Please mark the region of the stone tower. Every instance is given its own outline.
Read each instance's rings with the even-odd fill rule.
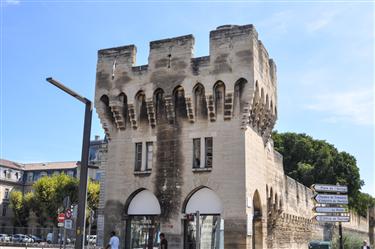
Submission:
[[[136,66],[136,47],[132,45],[100,50],[98,56],[96,83],[95,106],[108,140],[108,151],[104,191],[105,201],[103,210],[106,236],[114,228],[119,234],[124,248],[136,248],[148,243],[157,244],[157,232],[165,232],[170,248],[188,248],[196,239],[193,232],[197,230],[190,214],[200,210],[202,226],[201,248],[210,247],[214,243],[219,248],[263,248],[266,242],[266,215],[268,192],[267,182],[269,178],[284,177],[279,155],[274,152],[269,139],[277,117],[276,67],[260,40],[253,25],[224,25],[210,32],[210,56],[194,58],[194,37],[190,35],[150,42],[150,52],[147,65]]]

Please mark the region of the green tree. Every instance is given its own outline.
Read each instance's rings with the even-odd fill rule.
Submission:
[[[72,203],[75,203],[77,200],[78,181],[77,179],[64,174],[60,174],[49,177],[47,176],[43,177],[34,183],[32,187],[34,193],[34,197],[32,203],[32,208],[34,212],[38,218],[38,223],[43,226],[49,221],[57,223],[58,208],[62,208],[63,200],[66,196],[70,197]]]
[[[89,180],[87,194],[87,205],[90,210],[92,210],[96,211],[98,208],[99,201],[100,185],[99,183],[91,180]]]
[[[345,152],[340,152],[332,145],[323,140],[317,140],[305,134],[300,134],[289,132],[283,133],[273,132],[272,137],[274,141],[274,148],[283,155],[284,170],[286,174],[307,186],[310,186],[314,183],[333,184],[339,183],[348,186],[349,196],[349,205],[361,215],[366,215],[367,208],[374,204],[374,198],[366,194],[361,193],[360,190],[364,183],[360,178],[359,169],[355,157]]]
[[[14,214],[13,221],[14,226],[19,226],[23,227],[27,226],[28,220],[30,215],[31,201],[32,203],[33,193],[31,192],[24,195],[19,191],[12,191],[10,195],[10,206]]]

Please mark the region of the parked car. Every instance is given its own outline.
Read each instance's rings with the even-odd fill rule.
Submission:
[[[33,241],[33,242],[38,243],[40,243],[44,241],[43,239],[37,236],[33,235],[27,235],[34,240]]]
[[[88,243],[92,245],[96,245],[96,241],[97,237],[96,235],[87,235],[87,239],[86,237]]]
[[[308,246],[310,246],[307,248],[312,249],[331,249],[331,243],[328,241],[320,241],[316,240],[314,241],[310,241]]]
[[[0,242],[10,242],[11,240],[11,236],[10,236],[6,234],[0,234]]]
[[[54,242],[53,233],[48,233],[46,238],[46,242],[49,244],[53,243]],[[63,243],[64,239],[64,237],[59,234],[58,235],[58,243]],[[71,239],[67,238],[66,243],[69,244],[71,243]]]
[[[14,234],[13,236],[12,234],[11,240],[12,242],[25,243],[33,243],[33,239],[27,236],[28,235],[20,234]]]

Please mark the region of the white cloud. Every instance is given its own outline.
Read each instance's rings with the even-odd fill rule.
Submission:
[[[319,31],[327,27],[332,23],[334,19],[339,13],[338,9],[333,11],[328,12],[324,12],[319,16],[313,20],[309,22],[306,23],[306,25],[307,31],[309,31],[311,33]]]
[[[21,1],[19,0],[6,0],[5,3],[11,5],[16,5],[20,4]]]
[[[318,111],[323,113],[328,116],[324,117],[324,121],[332,123],[347,122],[353,123],[359,125],[374,125],[374,104],[373,89],[369,88],[370,89],[361,89],[338,93],[326,93],[313,97],[315,102],[305,107],[308,109]]]

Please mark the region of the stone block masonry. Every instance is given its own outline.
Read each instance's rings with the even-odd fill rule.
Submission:
[[[150,42],[150,52],[147,65],[135,66],[137,48],[133,45],[99,50],[98,55],[95,101],[96,109],[108,139],[104,186],[100,213],[104,231],[104,242],[108,241],[108,232],[115,229],[121,238],[122,248],[153,247],[158,232],[165,232],[171,249],[190,248],[195,242],[193,223],[186,218],[190,212],[200,211],[202,220],[209,221],[202,229],[201,248],[224,248],[228,249],[245,248],[305,248],[310,239],[324,236],[322,228],[312,221],[311,190],[284,175],[281,155],[275,151],[270,136],[277,118],[277,88],[276,65],[270,58],[253,25],[224,25],[210,32],[210,55],[194,58],[194,37],[190,35]]]

